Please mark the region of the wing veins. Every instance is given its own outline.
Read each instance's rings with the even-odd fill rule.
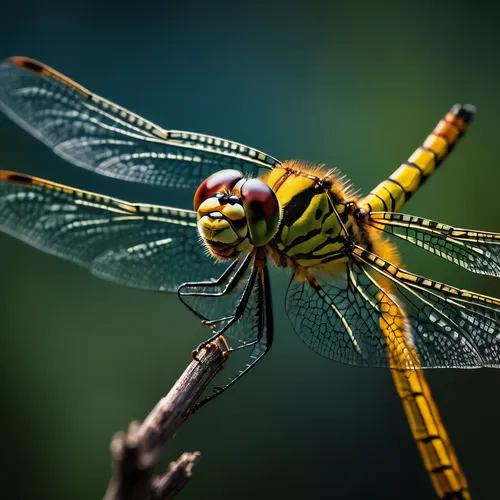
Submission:
[[[449,321],[463,336],[462,338],[468,343],[468,347],[472,349],[472,350],[480,361],[482,365],[486,364],[483,355],[479,352],[470,336],[463,327],[459,325],[452,319],[441,309],[438,308],[434,305],[442,300],[448,303],[451,303],[446,296],[442,297],[435,293],[434,288],[421,287],[407,282],[395,275],[382,269],[373,263],[360,257],[365,264],[403,288],[416,297],[422,302],[430,307],[442,317]],[[433,304],[431,303],[415,291],[414,288],[424,290],[431,295],[439,299]],[[396,265],[391,264],[395,269],[399,270]],[[356,246],[357,249],[364,250],[360,247]],[[455,288],[450,286],[449,288]]]
[[[369,224],[376,229],[403,240],[449,261],[469,271],[484,275],[500,276],[500,233],[495,233],[457,228],[430,220],[404,214],[388,212],[372,212],[370,216]]]
[[[0,108],[12,119],[64,159],[81,168],[85,168],[100,174],[132,182],[169,187],[196,189],[203,180],[213,173],[224,168],[240,168],[256,176],[260,168],[270,169],[282,163],[259,150],[238,143],[202,134],[165,129],[118,105],[95,94],[62,74],[43,64],[28,58],[16,57],[7,60],[0,64]],[[134,149],[143,153],[134,155]]]

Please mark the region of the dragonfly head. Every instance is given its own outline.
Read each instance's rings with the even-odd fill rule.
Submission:
[[[258,179],[248,179],[241,172],[234,170],[222,170],[210,176],[199,186],[194,198],[194,207],[198,215],[198,230],[210,252],[217,258],[221,260],[234,260],[244,251],[252,246],[257,247],[266,245],[274,236],[278,227],[280,218],[280,208],[276,195],[268,185]]]

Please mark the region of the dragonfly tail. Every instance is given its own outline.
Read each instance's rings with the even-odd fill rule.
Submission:
[[[408,336],[407,328],[408,322],[404,309],[397,300],[393,283],[388,280],[382,280],[383,290],[376,299],[383,307],[383,312],[380,318],[380,328],[386,340],[392,375],[397,392],[403,404],[410,428],[429,476],[440,499],[470,500],[468,484],[443,423],[436,404],[432,397],[431,391],[421,366],[420,358]],[[383,257],[390,256],[398,258],[397,252],[379,243],[373,249]],[[400,311],[394,314],[394,309]]]
[[[460,500],[470,500],[470,495],[466,478],[462,470],[455,452],[444,426],[436,404],[433,399],[428,383],[422,370],[411,371],[407,370],[391,370],[395,385],[402,402],[410,427],[426,469],[437,493],[441,499],[453,498]]]
[[[368,211],[375,211],[398,212],[402,207],[436,169],[452,150],[457,141],[466,131],[474,116],[475,110],[474,105],[464,105],[456,104],[441,120],[419,148],[387,179],[381,183],[374,189],[361,201],[361,205]]]

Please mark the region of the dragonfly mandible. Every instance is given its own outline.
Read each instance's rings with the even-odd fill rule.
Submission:
[[[160,127],[95,94],[46,65],[25,57],[13,57],[0,64],[0,99],[3,112],[67,161],[95,173],[131,182],[189,190],[194,194],[194,210],[132,202],[88,192],[21,173],[0,171],[0,229],[40,249],[88,267],[97,276],[132,287],[179,294],[180,299],[211,329],[211,336],[199,348],[221,335],[232,340],[231,350],[250,349],[252,362],[221,390],[230,386],[268,353],[273,342],[273,322],[268,263],[291,270],[291,280],[286,293],[286,312],[300,340],[324,357],[350,365],[391,368],[422,455],[440,496],[455,492],[468,499],[468,488],[420,368],[500,367],[500,300],[454,287],[404,270],[396,247],[385,235],[403,239],[475,273],[500,276],[500,234],[456,228],[434,221],[399,213],[400,209],[437,168],[469,126],[475,111],[472,105],[455,105],[412,156],[367,196],[359,199],[338,172],[303,161],[280,161],[256,149],[215,137]],[[226,265],[220,276],[214,276],[214,259]]]

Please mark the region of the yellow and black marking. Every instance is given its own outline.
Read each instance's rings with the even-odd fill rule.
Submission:
[[[474,106],[456,104],[438,124],[420,147],[386,180],[381,183],[364,198],[361,203],[364,208],[369,211],[385,211],[394,212],[399,211],[404,204],[420,187],[452,150],[458,139],[464,134],[473,118],[475,111]]]
[[[72,197],[72,202],[76,205],[92,207],[119,214],[126,216],[146,218],[152,220],[162,221],[173,224],[186,225],[196,227],[196,212],[173,208],[165,206],[137,203],[132,203],[119,199],[75,188],[29,175],[15,172],[0,170],[0,181],[8,182],[14,184],[19,184],[31,187],[45,189],[64,193]]]
[[[439,497],[443,499],[449,498],[466,500],[470,498],[467,481],[461,469],[455,452],[450,441],[431,393],[430,388],[423,373],[419,368],[419,356],[415,349],[409,345],[406,339],[404,320],[404,313],[390,296],[384,294],[380,299],[382,306],[386,303],[386,312],[382,313],[380,320],[380,328],[387,341],[388,354],[392,368],[391,372],[398,394],[402,401],[412,434],[416,442],[424,464]],[[397,365],[402,366],[410,364],[415,369],[397,369]],[[397,309],[396,313],[390,309]],[[384,291],[389,291],[386,286]]]
[[[500,233],[496,233],[483,231],[479,231],[457,228],[436,221],[425,219],[420,217],[396,213],[375,212],[369,214],[370,221],[383,226],[387,226],[407,228],[415,228],[421,231],[445,237],[449,239],[466,242],[476,242],[500,244]],[[423,242],[421,246],[425,248]]]
[[[377,223],[379,222],[385,226],[388,224],[395,226],[409,227],[413,226],[451,238],[467,241],[500,242],[500,233],[462,229],[458,229],[445,224],[415,216],[407,215],[399,213],[393,213],[375,212],[370,214],[370,220]]]
[[[235,155],[241,155],[249,158],[266,168],[271,168],[281,164],[278,160],[256,149],[234,142],[225,140],[215,137],[206,135],[180,131],[168,131],[168,139],[172,142],[179,141],[180,144],[189,144],[203,146],[208,146],[212,150],[216,150],[220,148],[221,153],[226,154],[229,152]]]
[[[426,469],[440,498],[445,499],[470,499],[467,481],[462,471],[455,452],[447,434],[424,374],[420,369],[418,352],[407,343],[404,321],[404,313],[390,296],[384,294],[380,299],[382,306],[387,302],[386,312],[382,313],[380,320],[380,328],[387,341],[388,354],[392,368],[391,372],[398,394],[402,401],[404,410],[413,436],[416,442]],[[398,366],[412,365],[414,369],[397,369]],[[389,288],[385,285],[384,290],[388,292]],[[398,309],[397,314],[390,309]]]
[[[433,483],[437,493],[441,499],[470,500],[470,495],[467,480],[460,466],[455,452],[442,421],[437,407],[434,401],[428,384],[422,370],[391,370],[393,378],[398,394],[402,401],[412,434],[415,440],[427,471]]]
[[[409,242],[474,273],[500,277],[500,233],[495,233],[457,228],[431,220],[400,213],[382,212],[371,212],[368,217],[370,226],[374,228]]]
[[[204,201],[198,209],[198,231],[204,240],[208,250],[214,257],[221,261],[236,260],[243,250],[249,251],[253,248],[250,242],[247,221],[242,205],[238,204],[221,203],[219,198],[211,197]]]
[[[431,391],[421,367],[419,356],[415,349],[408,341],[408,335],[404,311],[395,297],[395,286],[391,280],[381,277],[380,282],[383,286],[384,292],[377,295],[381,305],[380,329],[386,340],[392,375],[396,389],[401,400],[410,428],[427,471],[439,497],[443,499],[470,500],[470,495],[467,481],[442,421],[437,406],[432,397]],[[381,267],[397,275],[399,269],[396,265],[378,257],[370,252],[355,247],[354,254],[374,262],[377,258]],[[378,242],[373,250],[385,257],[390,257],[392,252],[396,252],[395,248],[387,248]],[[399,258],[397,254],[390,258],[399,265]]]
[[[118,200],[98,194],[77,189],[61,184],[56,183],[28,175],[14,172],[4,171],[0,171],[0,180],[2,181],[29,186],[38,187],[51,190],[63,192],[74,197],[76,204],[87,205],[94,205],[101,208],[106,207],[106,210],[125,214],[137,212],[137,207],[124,201]],[[114,207],[108,206],[112,202]]]
[[[108,109],[114,114],[127,121],[131,124],[135,124],[142,129],[143,133],[148,133],[153,134],[162,139],[168,139],[169,135],[167,131],[159,127],[122,107],[115,104],[110,101],[99,96],[51,67],[33,59],[20,56],[15,56],[7,60],[7,62],[32,72],[40,74],[53,79],[83,95],[85,99],[98,105],[105,110]]]
[[[398,393],[402,400],[404,409],[408,419],[409,425],[428,473],[440,498],[470,500],[470,496],[467,480],[461,468],[455,452],[444,426],[423,371],[422,370],[392,369],[392,374]],[[500,307],[500,300],[498,299],[462,290],[404,271],[397,266],[357,246],[352,252],[363,262],[369,263],[382,272],[396,280],[416,287],[436,291],[444,294],[459,304],[477,304],[483,307]],[[420,366],[419,356],[415,349],[405,341],[406,335],[402,331],[398,338],[398,350],[409,352],[416,368]],[[393,354],[391,344],[395,334],[386,327],[391,322],[381,317],[381,331],[387,337],[389,356]],[[389,292],[394,291],[394,284],[385,278],[384,289]]]
[[[123,132],[127,137],[176,147],[157,154],[174,161],[179,155],[187,161],[199,161],[202,153],[215,153],[215,162],[209,162],[210,168],[226,164],[228,158],[237,159],[236,166],[245,165],[247,171],[255,174],[260,166],[271,170],[264,180],[275,192],[282,209],[282,218],[276,236],[266,248],[277,265],[292,267],[298,280],[307,281],[317,292],[325,293],[308,269],[317,269],[333,275],[351,258],[371,280],[370,267],[377,271],[377,294],[371,297],[380,312],[375,330],[383,335],[381,352],[387,353],[394,380],[423,460],[438,493],[442,499],[469,499],[468,486],[444,427],[422,371],[408,369],[430,366],[423,350],[418,354],[413,344],[404,305],[400,305],[394,293],[400,285],[445,296],[446,303],[466,309],[473,315],[475,307],[500,308],[500,300],[462,290],[409,273],[400,268],[397,251],[379,236],[376,226],[384,226],[383,220],[369,222],[370,212],[397,212],[435,170],[465,132],[476,111],[471,105],[456,105],[438,124],[420,147],[388,178],[359,203],[335,175],[330,175],[307,163],[292,161],[282,163],[259,151],[237,143],[209,136],[179,131],[168,131],[93,93],[50,67],[29,58],[15,57],[2,63],[11,93],[23,87],[28,71],[33,79],[51,83],[57,91],[77,97],[78,107],[82,104],[90,114],[109,119],[119,126],[125,125]],[[76,206],[113,212],[111,220],[145,220],[166,222],[183,226],[196,226],[196,212],[151,205],[134,204],[21,174],[0,171],[0,180],[38,189],[61,191]],[[247,236],[238,213],[230,209],[230,213],[221,213],[221,218],[213,217],[202,226],[212,235],[217,233],[222,248]],[[7,112],[32,133],[54,147],[69,138],[65,134],[55,140],[44,135],[45,120],[41,122],[24,100],[4,104]],[[253,253],[254,278],[258,275],[266,318],[259,320],[259,328],[268,328],[268,349],[272,340],[272,319],[265,250],[249,247],[247,252]],[[424,227],[427,232],[441,232],[449,239],[482,241],[489,238],[487,233],[467,232],[422,219],[402,219],[402,224]],[[341,320],[355,349],[361,350],[349,320],[331,299],[328,311],[334,310]],[[172,244],[172,238],[168,235],[147,245]],[[222,217],[228,217],[235,222],[230,233]],[[127,250],[142,248],[147,244],[138,243]],[[187,254],[184,242],[181,251]],[[228,258],[237,257],[232,252]]]
[[[345,247],[348,240],[357,237],[357,228],[355,220],[349,210],[346,190],[342,184],[332,176],[326,175],[316,168],[304,162],[289,161],[274,169],[264,180],[275,192],[283,212],[280,227],[270,247],[271,253],[277,265],[287,265],[292,261],[294,266],[323,268],[328,264],[345,257]]]
[[[268,169],[281,164],[278,160],[258,150],[242,144],[203,134],[165,129],[90,91],[83,86],[54,69],[36,60],[20,56],[14,56],[1,63],[7,65],[13,65],[26,70],[55,80],[64,86],[78,92],[86,102],[85,105],[95,112],[103,115],[119,123],[124,123],[128,127],[152,139],[158,138],[173,146],[183,146],[187,148],[196,148],[204,150],[242,159]]]
[[[475,303],[484,307],[500,307],[500,299],[459,289],[455,287],[427,278],[406,271],[371,252],[360,247],[355,247],[352,252],[352,255],[360,259],[361,262],[368,263],[383,273],[393,278],[398,281],[421,288],[442,293],[451,298],[457,301],[464,301],[468,303]]]

